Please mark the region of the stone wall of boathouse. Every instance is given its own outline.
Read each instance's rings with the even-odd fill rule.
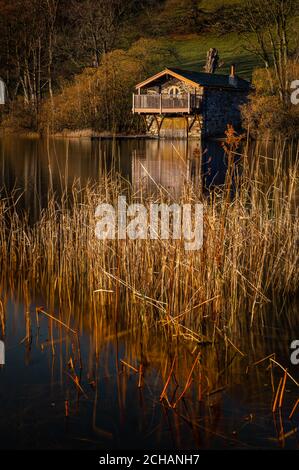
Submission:
[[[204,137],[223,136],[228,124],[231,124],[236,130],[240,130],[242,126],[241,108],[243,104],[245,104],[247,100],[247,93],[243,91],[226,89],[205,89],[203,108],[203,121],[202,134]]]

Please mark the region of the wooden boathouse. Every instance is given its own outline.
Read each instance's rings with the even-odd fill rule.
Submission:
[[[230,75],[197,72],[175,68],[167,68],[136,85],[136,91],[133,95],[132,111],[144,117],[147,132],[150,136],[161,137],[176,137],[180,138],[220,136],[224,134],[227,124],[231,124],[237,129],[241,127],[241,107],[246,101],[251,86],[249,82],[237,76],[235,66],[231,65]]]

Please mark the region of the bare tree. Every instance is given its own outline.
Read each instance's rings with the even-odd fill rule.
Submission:
[[[48,51],[48,56],[47,73],[49,96],[50,94],[51,101],[53,101],[53,92],[52,75],[53,57],[54,45],[55,41],[56,27],[57,13],[59,4],[59,0],[44,0],[45,4],[46,18],[47,33]]]
[[[275,78],[278,84],[279,95],[282,102],[286,102],[288,95],[287,62],[290,54],[289,45],[289,26],[291,17],[295,14],[296,0],[269,0],[266,2],[263,0],[245,0],[243,8],[239,19],[241,28],[246,39],[247,49],[257,55],[264,63],[269,75],[270,87],[274,88],[270,71],[270,67],[273,66],[275,74]]]
[[[73,1],[72,7],[73,9],[73,15],[79,28],[79,33],[88,46],[92,53],[93,66],[99,66],[101,55],[105,54],[113,49],[117,41],[120,28],[125,18],[134,2],[133,0],[84,0],[80,2]]]

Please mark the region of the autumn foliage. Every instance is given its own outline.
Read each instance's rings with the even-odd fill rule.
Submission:
[[[45,130],[49,128],[54,131],[61,131],[65,129],[83,129],[90,128],[98,131],[129,132],[139,130],[142,122],[131,113],[132,103],[132,94],[135,84],[143,79],[149,74],[164,66],[167,60],[171,61],[172,51],[164,48],[159,41],[141,39],[128,50],[116,50],[103,56],[100,67],[87,68],[70,83],[64,84],[61,91],[52,100],[48,99],[43,106],[41,114],[41,128]]]
[[[244,106],[242,111],[244,123],[244,126],[248,128],[251,134],[256,135],[260,133],[263,134],[267,133],[273,135],[281,133],[287,136],[291,136],[298,135],[299,123],[299,106],[291,103],[291,82],[299,78],[299,63],[295,61],[289,61],[287,69],[287,78],[289,86],[289,95],[286,103],[282,103],[279,96],[278,84],[272,69],[258,69],[254,71],[253,78],[254,92],[251,94],[249,102]]]

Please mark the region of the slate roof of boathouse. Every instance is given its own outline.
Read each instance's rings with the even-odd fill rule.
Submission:
[[[188,81],[200,86],[212,88],[225,88],[236,89],[245,91],[249,91],[251,87],[251,83],[248,81],[243,79],[238,76],[231,77],[230,75],[219,74],[217,73],[213,74],[209,73],[192,71],[173,67],[168,67],[161,72],[136,85],[136,88],[140,88],[145,85],[150,83],[160,78],[165,75],[169,74]]]

